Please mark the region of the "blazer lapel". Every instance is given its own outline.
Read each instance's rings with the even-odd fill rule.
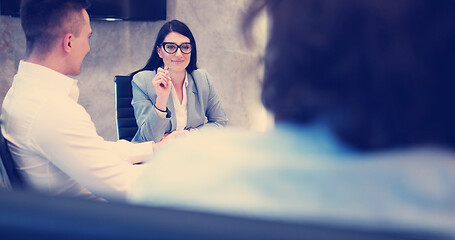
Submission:
[[[170,111],[171,113],[171,119],[170,117],[171,123],[171,131],[173,131],[175,130],[177,125],[176,120],[175,110],[173,102],[172,93],[170,93],[169,96],[167,103],[167,107]]]
[[[196,124],[192,123],[195,121],[194,116],[196,115],[197,109],[198,109],[200,108],[200,104],[198,100],[198,90],[192,75],[188,73],[188,75],[187,99],[187,126],[193,126]]]

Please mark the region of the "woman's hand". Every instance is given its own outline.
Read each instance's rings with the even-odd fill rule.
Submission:
[[[178,130],[174,131],[170,133],[165,133],[163,137],[161,138],[160,142],[164,140],[165,139],[167,140],[183,136],[189,135],[189,131],[187,130]]]
[[[156,102],[155,106],[159,109],[163,111],[166,111],[166,104],[172,87],[172,83],[169,72],[167,66],[164,66],[164,70],[163,68],[159,68],[158,67],[156,76],[152,79],[152,85],[154,86],[156,94],[157,94]]]
[[[154,151],[155,151],[161,147],[164,145],[162,144],[167,144],[167,143],[180,137],[185,136],[189,134],[189,131],[187,130],[179,130],[169,133],[165,134],[162,139],[158,142],[153,143],[153,147]]]

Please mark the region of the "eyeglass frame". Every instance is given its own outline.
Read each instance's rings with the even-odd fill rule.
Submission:
[[[192,44],[189,42],[185,42],[179,45],[175,44],[177,43],[169,42],[164,42],[160,44],[160,47],[163,47],[163,49],[166,53],[171,54],[175,54],[180,48],[181,53],[184,54],[190,54],[192,51]],[[171,53],[166,50],[165,45],[167,44],[172,44],[176,46],[177,47],[175,51]],[[185,44],[189,44],[191,47],[191,48],[190,52],[186,53],[183,51],[182,50],[181,46]]]

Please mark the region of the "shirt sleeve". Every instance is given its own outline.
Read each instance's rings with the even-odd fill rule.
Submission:
[[[153,146],[154,142],[150,141],[151,142],[134,143],[124,140],[120,140],[115,142],[107,141],[105,142],[110,149],[116,153],[125,161],[134,164],[143,162],[148,159],[153,152]]]
[[[163,119],[166,118],[167,112],[162,112],[157,109],[156,108],[155,106],[155,112],[159,117]]]
[[[142,165],[134,165],[130,163],[136,161],[137,157],[135,154],[145,157],[153,152],[152,148],[148,149],[148,153],[145,149],[146,144],[136,146],[122,142],[114,143],[108,143],[101,137],[96,132],[95,126],[88,114],[82,106],[68,99],[66,103],[49,103],[50,106],[43,110],[37,117],[31,134],[36,150],[66,174],[93,193],[108,200],[112,199],[119,200],[124,199],[133,182],[142,171]],[[137,151],[144,146],[141,153],[133,153]],[[128,156],[127,152],[131,152],[133,154]]]
[[[132,86],[133,98],[132,103],[138,127],[138,133],[134,140],[143,142],[144,141],[150,141],[159,142],[163,136],[169,123],[169,118],[164,118],[158,115],[153,102],[151,102],[156,100],[156,94],[154,94],[154,90],[150,89],[152,92],[151,96],[147,90],[146,79],[151,80],[155,73],[150,71],[148,72],[141,72],[134,75],[132,82]]]

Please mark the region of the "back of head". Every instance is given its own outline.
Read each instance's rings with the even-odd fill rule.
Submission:
[[[342,141],[359,149],[370,150],[401,147],[423,144],[438,144],[455,146],[455,114],[451,114],[453,101],[452,82],[455,77],[455,72],[451,69],[455,62],[455,1],[407,0],[386,1],[378,0],[290,0],[284,1],[266,0],[261,2],[255,1],[251,7],[247,18],[246,25],[250,24],[259,10],[266,6],[272,24],[265,59],[265,73],[262,96],[264,105],[275,114],[276,120],[304,124],[314,121],[324,121]]]
[[[70,32],[78,36],[80,32],[82,24],[80,24],[83,20],[81,11],[88,8],[90,4],[89,4],[88,0],[22,0],[20,12],[22,28],[23,28],[26,38],[27,44],[26,56],[29,56],[32,52],[37,51],[41,54],[45,54],[50,51],[57,38],[69,32]]]

